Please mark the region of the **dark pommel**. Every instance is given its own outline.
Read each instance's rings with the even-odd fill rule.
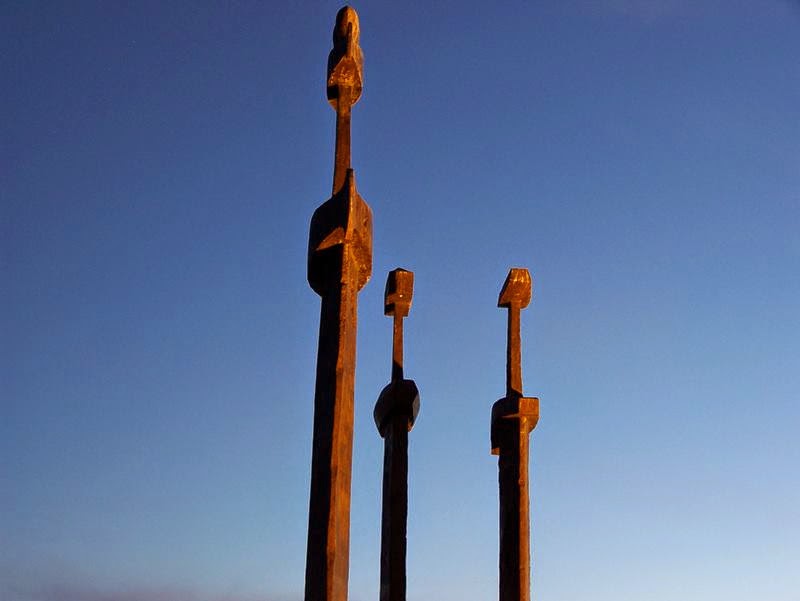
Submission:
[[[333,48],[329,55],[327,73],[327,90],[328,100],[334,108],[343,108],[337,106],[340,99],[347,103],[347,108],[358,101],[362,92],[363,82],[363,54],[358,42],[360,30],[358,17],[354,9],[346,5],[338,12],[333,32]]]
[[[344,6],[338,11],[333,32],[333,41],[334,49],[342,54],[346,52],[348,48],[348,43],[354,44],[358,44],[360,33],[360,26],[358,16],[355,10],[349,6]]]
[[[400,267],[388,273],[385,291],[384,304],[384,313],[388,316],[395,316],[406,317],[409,313],[410,307],[412,302],[414,274],[410,271],[405,270]]]

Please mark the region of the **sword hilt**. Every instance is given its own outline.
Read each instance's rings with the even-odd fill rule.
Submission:
[[[534,397],[524,397],[522,391],[520,316],[521,310],[529,305],[532,297],[532,282],[529,270],[522,268],[511,268],[498,297],[498,307],[508,308],[507,359],[507,367],[506,396],[495,403],[492,409],[491,424],[491,445],[493,454],[499,454],[502,447],[510,442],[514,446],[513,442],[522,430],[527,434],[537,425],[539,414],[539,399]]]
[[[384,314],[393,317],[393,342],[392,365],[392,380],[403,379],[403,318],[409,314],[413,293],[413,272],[398,268],[388,273],[385,291],[384,302]]]
[[[419,392],[414,381],[404,379],[403,368],[403,320],[409,313],[412,301],[414,276],[413,272],[399,268],[388,273],[384,298],[384,314],[393,318],[392,380],[382,391],[374,409],[374,417],[376,425],[381,435],[385,436],[391,418],[399,415],[405,419],[410,432],[419,411]]]
[[[506,307],[509,311],[507,341],[507,395],[522,395],[521,350],[520,331],[520,310],[528,306],[532,296],[532,283],[529,271],[524,268],[511,268],[501,290],[498,300],[498,307]]]

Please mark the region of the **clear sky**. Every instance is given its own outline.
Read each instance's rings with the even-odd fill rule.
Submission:
[[[797,601],[800,579],[800,7],[796,0],[556,0],[539,2],[365,2],[360,6],[366,89],[353,114],[353,160],[360,192],[374,211],[374,277],[360,295],[353,484],[350,590],[353,601],[378,599],[381,441],[372,420],[372,406],[390,374],[391,321],[381,314],[386,271],[400,266],[416,272],[415,301],[406,324],[406,372],[421,388],[422,410],[410,438],[409,601],[483,601],[497,597],[497,464],[489,449],[489,408],[504,392],[505,313],[495,303],[509,266],[528,266],[534,278],[534,301],[522,314],[524,390],[541,398],[541,420],[532,437],[533,594],[536,601]],[[298,601],[303,590],[319,299],[306,283],[306,251],[310,214],[330,195],[335,115],[325,100],[324,77],[336,2],[4,2],[0,5],[0,164],[2,283],[0,323],[0,600],[5,601]]]

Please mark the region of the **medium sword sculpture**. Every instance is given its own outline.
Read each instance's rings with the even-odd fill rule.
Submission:
[[[336,139],[332,197],[316,210],[311,220],[308,257],[308,281],[313,290],[321,296],[321,309],[315,392],[311,481],[305,587],[305,601],[346,601],[348,584],[355,356],[356,352],[357,295],[370,278],[372,266],[372,216],[370,208],[357,192],[350,156],[350,131],[351,109],[361,96],[363,76],[363,56],[359,44],[359,24],[356,12],[347,5],[338,12],[333,33],[333,48],[329,54],[327,72],[327,98],[336,112]]]
[[[507,361],[507,395],[493,404],[491,416],[491,440],[492,454],[498,455],[499,481],[499,510],[500,533],[499,564],[499,601],[530,601],[530,542],[529,485],[528,463],[529,459],[529,436],[539,419],[539,398],[523,397],[522,389],[520,327],[520,311],[530,303],[532,292],[531,277],[527,269],[511,268],[499,296],[498,307],[508,308]]]
[[[408,493],[407,487],[408,469],[408,434],[413,426],[419,411],[420,402],[418,388],[413,380],[404,379],[403,366],[403,318],[408,315],[412,301],[413,287],[413,273],[399,268],[389,272],[386,285],[384,308],[385,315],[393,317],[392,380],[381,392],[374,410],[374,417],[377,428],[384,441],[384,452],[381,549],[380,601],[406,601],[406,560]]]

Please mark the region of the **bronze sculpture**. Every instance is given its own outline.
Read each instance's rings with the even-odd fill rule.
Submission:
[[[403,366],[403,318],[409,314],[413,292],[413,272],[397,268],[389,273],[385,291],[384,314],[393,317],[392,381],[382,390],[374,410],[374,419],[379,432],[384,440],[384,455],[382,509],[380,601],[406,601],[406,562],[408,447],[408,435],[414,424],[419,411],[419,393],[414,380],[404,379]]]
[[[520,324],[520,311],[530,303],[532,292],[531,278],[527,269],[511,268],[498,298],[498,306],[508,308],[507,359],[507,395],[493,404],[491,418],[491,440],[492,454],[498,455],[500,541],[499,560],[499,601],[530,601],[530,557],[529,476],[528,471],[529,449],[529,436],[539,419],[539,398],[522,396]]]
[[[308,537],[305,583],[305,601],[346,601],[348,593],[351,477],[358,293],[369,280],[372,268],[372,212],[357,191],[351,161],[350,136],[351,109],[361,96],[363,84],[363,56],[359,44],[359,21],[354,9],[345,6],[337,14],[327,72],[327,98],[336,112],[336,138],[332,196],[315,211],[311,221],[308,254],[308,282],[321,297],[321,308],[314,405],[314,421]],[[532,292],[529,270],[512,267],[500,293],[497,306],[508,308],[507,394],[493,405],[491,420],[491,453],[498,455],[500,502],[500,601],[530,601],[529,435],[539,420],[539,399],[522,395],[520,311],[530,303]],[[393,319],[392,381],[382,390],[374,410],[375,423],[384,441],[384,451],[380,601],[406,601],[408,436],[419,412],[419,392],[414,381],[403,378],[403,319],[410,312],[414,273],[398,268],[388,274],[383,311]]]
[[[321,310],[314,407],[314,421],[308,539],[305,584],[305,601],[346,601],[348,584],[355,355],[356,354],[357,294],[370,278],[372,266],[372,216],[370,208],[357,192],[350,156],[350,119],[352,106],[361,97],[363,58],[358,42],[359,34],[358,16],[351,7],[343,7],[337,15],[333,36],[333,47],[328,58],[327,97],[336,112],[336,142],[332,197],[316,210],[311,220],[308,259],[308,282],[321,297]]]

